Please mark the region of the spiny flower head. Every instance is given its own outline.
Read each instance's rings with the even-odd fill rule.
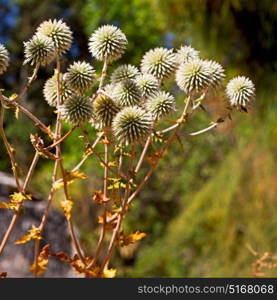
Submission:
[[[89,63],[77,61],[70,65],[65,75],[65,79],[71,89],[76,90],[80,92],[84,92],[90,89],[95,82],[96,78],[96,74],[94,69]]]
[[[49,37],[35,34],[29,41],[28,41],[24,43],[24,47],[25,59],[24,64],[29,63],[32,65],[44,65],[52,61],[53,59],[55,54],[55,50],[53,41]]]
[[[54,20],[50,20],[42,22],[40,25],[37,30],[37,34],[40,35],[46,36],[52,39],[52,40],[54,44],[55,50],[58,54],[62,54],[66,52],[66,51],[70,49],[72,41],[72,32],[68,26],[61,20],[58,20],[58,22],[55,18]]]
[[[61,114],[63,119],[64,119],[75,125],[79,124],[80,123],[88,121],[94,116],[93,111],[91,100],[89,97],[77,94],[72,94],[63,105],[59,107],[59,111]]]
[[[225,73],[223,67],[218,63],[214,61],[210,60],[206,61],[204,61],[208,68],[210,72],[210,80],[211,78],[210,84],[214,87],[215,87],[221,84],[223,79],[224,79],[225,75]]]
[[[129,64],[125,64],[120,66],[114,70],[111,76],[111,81],[114,85],[115,84],[125,79],[133,79],[139,74],[139,70],[134,66]]]
[[[118,113],[120,109],[118,105],[109,97],[108,96],[101,93],[99,93],[96,98],[93,104],[96,122],[99,123],[99,127],[102,128],[109,127],[112,125],[112,121],[117,113]]]
[[[50,106],[56,107],[57,105],[57,92],[58,88],[57,83],[57,72],[55,72],[55,74],[45,82],[43,90],[44,97],[47,102]],[[73,92],[69,87],[67,82],[64,78],[64,74],[60,74],[60,94],[61,96],[60,101],[62,105],[65,101]]]
[[[246,108],[254,99],[255,97],[255,87],[252,81],[248,78],[244,76],[238,76],[229,81],[229,82],[226,88],[226,93],[230,102],[231,106]]]
[[[176,69],[177,64],[176,59],[175,53],[173,53],[173,49],[168,49],[160,47],[161,48],[158,48],[152,49],[145,53],[145,54],[142,59],[141,66],[141,71],[144,73],[149,73],[151,74],[160,80],[161,80],[168,77],[172,74],[173,74]]]
[[[127,39],[124,33],[120,29],[115,26],[111,25],[104,25],[97,29],[91,36],[89,40],[89,50],[94,57],[98,60],[102,61],[106,60],[109,62],[119,59],[123,54],[127,46]]]
[[[196,50],[190,46],[186,46],[188,45],[184,46],[181,46],[179,50],[177,51],[176,56],[177,63],[180,64],[186,63],[191,60],[194,60],[199,58],[199,51]]]
[[[152,117],[150,113],[139,107],[134,106],[132,107],[127,107],[118,113],[114,119],[112,125],[112,129],[115,136],[119,143],[126,144],[132,144],[140,141],[144,139],[150,132],[152,128]]]
[[[176,73],[176,80],[177,84],[180,88],[182,90],[187,94],[191,92],[200,92],[208,87],[211,81],[211,73],[207,65],[203,60],[197,59],[196,60],[192,60],[184,64],[180,65]]]
[[[173,96],[169,93],[164,91],[159,91],[158,93],[148,99],[147,104],[146,102],[147,109],[152,115],[155,120],[158,120],[166,116],[172,112],[176,110],[175,100]]]
[[[112,93],[112,97],[117,104],[122,107],[128,106],[132,106],[137,105],[141,102],[142,98],[142,92],[140,88],[138,87],[134,81],[129,79],[126,79],[116,84]]]
[[[6,70],[9,64],[9,54],[7,50],[4,45],[0,44],[0,74],[4,73]]]
[[[135,81],[137,85],[142,91],[142,95],[144,98],[148,98],[150,96],[154,94],[158,91],[160,86],[158,81],[157,78],[150,74],[139,74],[135,79]]]

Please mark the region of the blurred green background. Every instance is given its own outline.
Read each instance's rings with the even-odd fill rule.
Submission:
[[[74,32],[74,43],[72,49],[64,58],[64,68],[73,60],[84,59],[93,63],[96,68],[102,67],[90,57],[87,47],[88,37],[99,25],[109,23],[119,26],[127,36],[129,43],[126,55],[117,63],[132,63],[138,65],[143,54],[150,48],[158,46],[178,47],[182,44],[190,44],[201,52],[201,57],[218,60],[227,70],[227,80],[240,74],[250,77],[256,85],[257,99],[255,106],[248,114],[235,113],[232,120],[212,132],[183,141],[183,147],[177,144],[172,147],[170,154],[161,163],[154,177],[137,199],[124,224],[125,232],[138,230],[147,232],[148,237],[136,245],[121,249],[115,254],[113,266],[118,268],[118,276],[139,277],[240,277],[253,276],[251,264],[256,260],[246,247],[247,243],[260,253],[267,251],[277,254],[277,171],[276,167],[277,137],[276,114],[277,78],[277,2],[273,0],[113,0],[56,1],[16,0],[0,0],[0,42],[6,45],[11,54],[11,64],[7,73],[1,79],[0,86],[11,92],[19,91],[30,69],[21,66],[23,57],[23,41],[28,40],[42,21],[49,18],[63,18]],[[88,253],[93,253],[97,236],[96,214],[98,208],[90,201],[94,191],[100,187],[97,176],[93,175],[90,179],[71,185],[71,192],[76,203],[74,215],[82,241]],[[29,132],[35,133],[33,125],[21,115],[17,122],[12,111],[8,112],[5,126],[9,138],[17,150],[16,156],[24,174],[32,158],[32,148],[29,142]],[[54,118],[51,110],[42,98],[42,84],[51,74],[51,68],[39,70],[39,77],[22,102],[46,123],[51,123]],[[208,126],[210,119],[216,120],[222,109],[215,94],[205,105],[208,112],[199,112],[189,124],[192,131]],[[38,171],[31,187],[46,197],[50,185],[52,162],[40,160]],[[63,146],[67,168],[73,167],[81,157],[82,146],[77,131]],[[10,172],[9,163],[1,142],[0,157],[0,170]],[[82,169],[86,174],[95,174],[94,168],[100,168],[91,158]],[[266,270],[266,276],[277,276],[277,269]]]

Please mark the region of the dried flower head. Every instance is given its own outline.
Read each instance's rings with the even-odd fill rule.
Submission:
[[[53,41],[49,37],[35,34],[29,41],[28,41],[24,43],[24,47],[25,59],[24,64],[29,63],[32,65],[44,65],[52,61],[54,57],[55,53],[55,50]]]
[[[129,79],[126,79],[116,84],[112,93],[112,97],[117,104],[118,105],[122,107],[128,106],[132,106],[137,105],[141,102],[142,98],[142,92],[140,88],[138,87],[134,81]]]
[[[147,104],[146,102],[147,109],[152,115],[155,120],[159,120],[172,112],[176,110],[176,106],[174,97],[169,93],[164,91],[159,91],[158,93],[148,99]]]
[[[72,41],[72,32],[68,26],[61,20],[58,20],[58,22],[55,18],[54,20],[50,20],[42,22],[40,25],[37,30],[37,34],[40,35],[46,36],[52,39],[53,42],[55,47],[55,51],[59,54],[63,54],[64,53],[68,50],[70,49]]]
[[[114,119],[112,125],[113,132],[115,136],[119,143],[126,144],[132,144],[140,141],[145,138],[150,132],[152,128],[152,117],[150,113],[146,111],[141,108],[135,106],[133,107],[127,107],[118,113]]]
[[[233,106],[239,108],[247,108],[248,105],[254,100],[255,96],[255,87],[252,81],[248,78],[244,76],[238,76],[229,81],[229,82],[226,88],[226,93],[230,102],[231,106]]]
[[[78,61],[71,64],[67,70],[67,72],[65,75],[65,79],[71,89],[76,90],[80,92],[84,92],[88,90],[92,87],[96,80],[96,73],[94,69],[89,63],[83,62]]]
[[[43,90],[44,97],[47,102],[50,106],[56,107],[57,105],[57,93],[58,89],[57,82],[57,72],[55,72],[55,74],[45,82]],[[65,101],[73,92],[69,87],[67,81],[65,81],[64,76],[63,74],[60,74],[60,104],[63,104]]]
[[[120,29],[115,26],[111,25],[104,25],[97,29],[91,36],[89,40],[89,50],[94,57],[98,60],[102,61],[106,60],[109,62],[119,59],[123,54],[127,46],[127,39],[124,33]]]
[[[94,111],[95,115],[96,123],[98,123],[100,128],[110,127],[112,125],[112,121],[117,113],[118,113],[120,109],[118,105],[109,97],[108,96],[101,93],[99,93],[96,98],[93,104]]]
[[[177,64],[176,59],[175,53],[173,53],[173,49],[170,49],[162,48],[158,48],[152,49],[145,53],[145,54],[142,59],[141,65],[141,69],[143,73],[149,73],[151,74],[160,80],[161,80],[168,77],[175,72]]]
[[[6,70],[9,64],[9,54],[7,50],[4,45],[0,44],[0,74],[4,73]]]
[[[181,46],[179,50],[177,51],[176,55],[176,59],[178,64],[182,64],[186,63],[191,60],[194,60],[199,58],[199,51],[196,50],[190,46]]]
[[[153,75],[149,74],[139,74],[135,79],[135,81],[137,85],[142,91],[142,96],[145,98],[149,97],[154,94],[157,93],[160,87],[159,82]]]
[[[59,107],[59,111],[61,114],[63,119],[64,119],[75,125],[79,124],[80,123],[88,121],[93,117],[94,117],[92,105],[91,100],[89,97],[77,94],[72,94],[63,105]]]
[[[223,67],[218,63],[214,61],[210,60],[206,61],[204,61],[208,68],[211,74],[210,75],[210,80],[211,78],[210,84],[214,87],[215,87],[221,84],[225,76],[225,73]]]
[[[118,83],[123,80],[126,79],[133,79],[139,74],[139,70],[134,66],[129,64],[125,64],[120,66],[114,70],[111,76],[111,82],[114,84]]]
[[[182,90],[187,94],[191,92],[199,92],[207,88],[209,85],[211,81],[211,73],[207,65],[203,60],[197,59],[196,60],[192,60],[184,64],[180,65],[176,73],[176,80],[177,84],[180,88]]]

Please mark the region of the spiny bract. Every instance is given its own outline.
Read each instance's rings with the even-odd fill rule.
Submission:
[[[37,34],[40,35],[46,36],[52,39],[53,42],[55,47],[55,51],[59,54],[63,54],[64,53],[68,50],[70,49],[72,41],[72,32],[68,26],[61,20],[58,20],[58,22],[55,18],[54,20],[50,20],[42,22],[40,25],[37,30]]]
[[[113,119],[112,127],[114,135],[119,143],[126,144],[130,144],[138,142],[145,138],[150,132],[152,128],[152,117],[150,113],[146,111],[141,108],[135,106],[133,107],[127,107],[117,114],[114,120]]]
[[[96,123],[99,123],[99,127],[102,128],[109,127],[112,125],[112,121],[117,113],[118,113],[120,109],[118,105],[109,97],[108,96],[101,93],[99,93],[96,98],[93,104],[94,111],[95,115]]]
[[[173,49],[168,49],[160,47],[161,48],[158,48],[152,49],[145,53],[145,54],[142,59],[141,66],[141,71],[144,73],[149,73],[151,74],[160,80],[161,80],[168,77],[172,74],[173,74],[176,69],[177,64],[176,60],[176,56],[174,52],[173,54]]]
[[[50,106],[56,107],[57,105],[57,92],[58,88],[57,87],[57,72],[55,72],[55,74],[45,82],[43,90],[44,97],[47,102]],[[61,94],[60,104],[63,104],[64,102],[73,92],[69,87],[67,83],[64,78],[64,74],[60,74],[60,96]]]
[[[32,65],[44,65],[52,61],[53,59],[55,54],[55,50],[53,41],[49,37],[35,34],[29,41],[28,41],[24,43],[24,47],[25,59],[24,64],[29,63]]]
[[[133,79],[139,74],[139,70],[134,66],[129,64],[125,64],[120,66],[114,70],[111,76],[111,81],[114,85],[115,84],[125,79]]]
[[[186,46],[188,45],[184,46],[181,46],[179,50],[177,51],[176,56],[177,63],[180,64],[186,63],[191,60],[194,60],[199,58],[199,51],[196,50],[190,46]]]
[[[137,105],[141,102],[142,98],[142,92],[140,88],[138,87],[134,81],[129,79],[126,79],[116,84],[112,93],[112,97],[117,104],[122,107],[128,106],[132,106]]]
[[[76,90],[80,92],[84,92],[90,89],[95,82],[96,78],[96,74],[94,69],[89,63],[77,61],[70,65],[65,75],[65,79],[71,89]]]
[[[91,36],[89,40],[89,50],[94,57],[98,60],[102,61],[106,60],[109,62],[119,59],[123,54],[127,46],[127,39],[124,33],[120,29],[115,26],[111,25],[104,25],[96,30]]]
[[[180,65],[176,73],[176,80],[177,84],[180,88],[182,90],[187,94],[191,92],[200,92],[208,87],[211,81],[211,73],[208,68],[206,63],[202,60],[198,59],[194,60],[192,60],[184,64]]]
[[[234,78],[228,83],[228,84],[226,88],[226,92],[231,105],[231,106],[240,107],[246,108],[254,99],[255,97],[255,88],[253,82],[248,78],[244,76],[238,76]]]
[[[76,94],[72,94],[63,105],[59,107],[59,111],[61,114],[63,119],[64,119],[75,125],[79,124],[80,123],[88,121],[94,116],[93,111],[91,100],[89,97],[81,95]]]
[[[176,110],[175,100],[173,96],[169,93],[164,91],[159,91],[158,93],[148,99],[147,104],[146,102],[147,109],[152,115],[155,120],[158,120],[166,116],[170,113]]]
[[[9,64],[9,55],[8,51],[5,47],[4,45],[0,44],[0,74],[4,73],[6,70]]]
[[[145,98],[149,97],[157,92],[159,92],[158,91],[160,87],[159,82],[157,79],[157,78],[150,74],[139,74],[135,79],[135,81],[138,87],[141,88],[142,92],[142,96]]]
[[[214,87],[215,87],[221,84],[223,79],[224,79],[225,75],[225,73],[223,67],[218,63],[214,61],[210,60],[206,61],[204,61],[208,68],[210,72],[210,84]]]

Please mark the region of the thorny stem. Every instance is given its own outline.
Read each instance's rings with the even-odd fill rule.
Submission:
[[[105,258],[102,265],[101,272],[100,272],[101,274],[104,269],[108,269],[108,267],[110,260],[111,259],[114,247],[115,247],[116,239],[120,230],[122,221],[125,213],[125,208],[126,208],[130,191],[130,179],[133,170],[133,166],[135,158],[135,154],[134,147],[132,147],[131,154],[131,158],[128,169],[128,179],[126,185],[125,193],[121,208],[116,225],[116,226],[113,232],[112,237],[110,241],[106,257]]]
[[[138,173],[141,167],[143,162],[149,146],[151,141],[151,134],[150,135],[147,139],[142,152],[140,158],[134,171],[136,175]]]
[[[16,184],[18,191],[21,191],[21,188],[17,172],[17,164],[14,155],[13,150],[7,139],[4,129],[3,125],[4,119],[4,109],[2,105],[1,104],[0,119],[0,134],[2,138],[7,151],[10,158],[11,166],[12,164],[12,169]]]
[[[10,237],[12,232],[15,227],[19,215],[15,212],[10,223],[8,228],[3,238],[2,242],[0,246],[0,255],[1,255]],[[39,158],[39,154],[40,153],[36,152],[26,177],[24,184],[23,183],[22,193],[25,193],[27,189],[28,185],[33,174],[35,168],[37,164]],[[20,205],[19,209],[21,207]]]
[[[38,64],[37,64],[34,69],[32,74],[30,78],[29,76],[27,83],[22,90],[15,100],[18,100],[22,98],[27,91],[30,86],[35,79],[36,79],[37,73],[39,69],[40,65]]]
[[[105,140],[107,140],[104,145],[105,156],[104,160],[105,164],[104,169],[103,191],[103,197],[105,202],[103,204],[103,226],[102,226],[100,235],[98,243],[96,249],[93,261],[89,264],[88,268],[95,266],[99,257],[101,249],[102,248],[106,233],[106,222],[107,204],[105,200],[107,199],[108,191],[108,161],[108,142],[109,144],[108,139],[106,135],[105,136]]]
[[[106,58],[104,61],[104,62],[102,70],[102,72],[99,85],[98,90],[98,91],[101,90],[104,84],[105,76],[106,78],[107,72],[108,62]]]

